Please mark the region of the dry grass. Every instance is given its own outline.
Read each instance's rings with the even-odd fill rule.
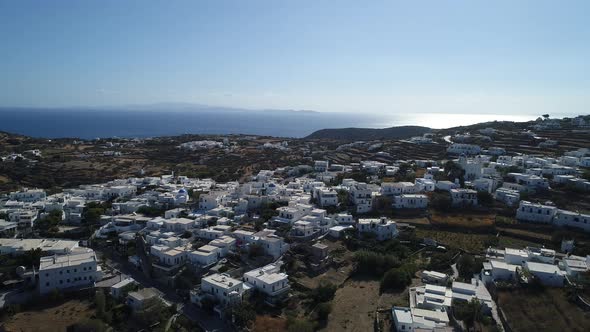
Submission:
[[[449,226],[454,227],[471,228],[490,227],[495,224],[495,215],[491,214],[474,214],[466,212],[458,213],[445,213],[433,212],[431,216],[431,224],[439,226]]]
[[[396,221],[400,223],[406,223],[412,225],[430,225],[430,220],[429,222],[428,218],[423,217],[421,218],[395,218]]]
[[[530,238],[538,239],[540,241],[551,241],[551,235],[545,234],[540,233],[532,231],[520,229],[506,228],[496,228],[506,233],[507,234],[521,235]]]
[[[287,320],[283,318],[277,318],[268,316],[258,316],[257,317],[252,327],[252,332],[281,332],[287,330]]]
[[[399,292],[379,294],[380,282],[377,280],[363,280],[351,278],[343,286],[337,290],[334,300],[332,302],[333,309],[329,317],[327,326],[321,330],[326,332],[337,331],[356,331],[361,332],[373,330],[374,320],[377,310],[382,309],[388,310],[394,305],[408,306],[409,304],[407,289]],[[420,279],[414,279],[412,283],[412,287],[420,284]]]
[[[301,285],[309,289],[314,289],[318,287],[321,283],[327,282],[338,286],[343,284],[352,272],[353,268],[352,264],[336,269],[334,268],[330,268],[325,272],[319,275],[312,277],[305,276],[301,277],[298,281]]]
[[[55,332],[66,331],[68,326],[90,317],[95,312],[90,307],[90,303],[77,300],[71,300],[58,306],[53,307],[40,310],[22,312],[15,315],[5,322],[2,327],[7,332],[15,331],[22,332],[37,332],[48,331]]]
[[[484,251],[485,247],[485,241],[494,235],[482,234],[472,234],[461,232],[457,232],[437,230],[416,229],[416,235],[420,238],[424,237],[433,239],[447,246],[459,248],[472,252]]]
[[[510,326],[514,332],[525,331],[588,331],[590,327],[590,315],[582,310],[576,305],[567,300],[564,289],[559,289],[555,288],[533,293],[522,290],[506,292],[500,292],[498,302],[500,306],[506,315]]]

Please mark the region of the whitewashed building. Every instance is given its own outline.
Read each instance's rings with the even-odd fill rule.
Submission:
[[[450,192],[452,204],[454,206],[478,206],[477,191],[469,189],[451,189]]]
[[[359,219],[356,225],[357,231],[360,233],[373,233],[378,240],[384,240],[391,239],[397,237],[398,233],[397,226],[396,222],[388,219],[384,217],[378,219]]]
[[[552,223],[553,218],[557,212],[558,209],[554,206],[545,205],[533,203],[526,201],[521,201],[518,210],[517,208],[516,218],[519,220],[532,222],[539,223],[544,223],[548,224]]]
[[[79,248],[67,254],[42,257],[40,261],[39,274],[39,290],[42,295],[50,292],[55,289],[61,290],[85,287],[91,287],[102,278],[102,272],[98,262],[94,251],[86,248]]]
[[[288,294],[290,287],[287,274],[280,272],[280,263],[273,263],[260,268],[255,269],[245,273],[243,277],[244,282],[267,296],[267,303],[275,303],[285,298]]]
[[[427,207],[429,201],[428,196],[421,194],[403,194],[405,195],[394,196],[394,200],[393,207],[399,209],[423,209]]]

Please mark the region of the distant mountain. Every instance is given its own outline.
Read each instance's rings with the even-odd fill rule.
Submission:
[[[400,126],[394,127],[380,129],[360,128],[323,129],[315,132],[304,138],[309,139],[325,139],[348,140],[368,140],[391,139],[400,139],[423,135],[425,133],[431,132],[431,128],[419,126]]]

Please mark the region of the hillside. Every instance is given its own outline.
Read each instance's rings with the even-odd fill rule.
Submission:
[[[391,139],[399,139],[408,138],[414,136],[419,136],[431,131],[431,128],[419,126],[398,126],[400,127],[395,127],[379,129],[361,128],[322,129],[317,131],[304,138],[309,139],[325,139],[348,140],[368,140]]]

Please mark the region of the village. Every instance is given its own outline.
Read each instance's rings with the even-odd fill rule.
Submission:
[[[31,328],[31,315],[75,302],[81,304],[80,314],[56,322],[69,326],[130,331],[212,330],[293,331],[529,331],[548,323],[554,330],[584,331],[590,321],[590,235],[590,147],[569,148],[557,139],[536,136],[558,131],[564,121],[545,118],[511,133],[538,140],[535,146],[495,144],[494,136],[502,130],[487,126],[475,131],[430,133],[396,142],[409,149],[443,149],[431,159],[399,158],[383,149],[384,141],[338,143],[327,159],[316,151],[274,169],[258,169],[226,182],[207,177],[191,177],[176,171],[147,175],[139,168],[134,176],[93,184],[83,184],[58,191],[24,187],[0,196],[0,264],[2,323],[6,331]],[[232,136],[219,140],[192,140],[178,144],[175,153],[194,153],[214,149],[235,153],[240,148]],[[287,139],[256,144],[261,154],[276,150],[286,154],[295,153]],[[569,138],[588,127],[587,119],[580,117],[567,121]],[[114,144],[100,158],[124,156]],[[359,161],[338,162],[361,149]],[[27,156],[11,154],[1,158],[6,162]],[[27,154],[39,157],[46,152],[36,150]]]

